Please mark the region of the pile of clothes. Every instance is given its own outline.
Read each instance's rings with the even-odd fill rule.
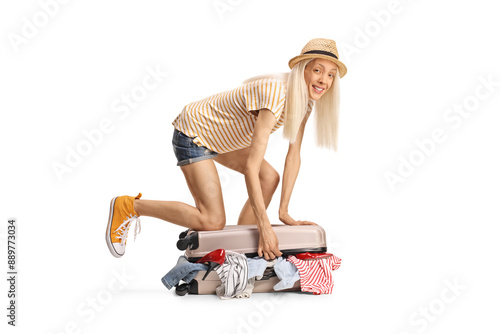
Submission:
[[[222,299],[249,298],[253,291],[255,282],[269,276],[269,272],[273,272],[280,280],[274,287],[275,292],[292,288],[296,282],[300,280],[301,291],[310,292],[316,295],[332,293],[333,284],[332,272],[340,267],[341,259],[330,253],[303,253],[281,257],[268,261],[261,257],[248,258],[243,254],[226,250],[224,262],[215,269],[221,281],[221,285],[216,290],[216,294]],[[162,282],[169,290],[181,281],[188,283],[201,271],[209,271],[209,266],[203,263],[190,263],[185,256],[180,256],[176,265],[162,278]]]

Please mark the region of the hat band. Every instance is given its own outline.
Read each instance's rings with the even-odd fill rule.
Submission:
[[[334,54],[330,52],[321,50],[312,50],[304,53],[302,54],[319,54],[326,55],[336,58],[334,59],[338,59],[338,57]]]

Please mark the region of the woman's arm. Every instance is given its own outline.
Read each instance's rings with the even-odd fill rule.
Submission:
[[[255,215],[259,232],[259,242],[258,255],[267,259],[273,259],[277,256],[281,256],[278,245],[278,240],[272,228],[268,218],[260,184],[259,176],[260,168],[262,164],[267,146],[270,133],[276,123],[276,119],[273,113],[267,109],[263,109],[259,111],[257,120],[254,127],[254,131],[250,147],[249,156],[245,168],[244,175],[251,206]]]
[[[310,112],[306,114],[299,128],[295,142],[290,144],[285,161],[285,165],[283,175],[281,198],[279,210],[279,218],[284,224],[291,225],[314,224],[314,223],[306,221],[295,221],[288,213],[288,207],[293,189],[300,167],[301,160],[300,159],[300,150],[306,123],[309,116],[310,116]]]

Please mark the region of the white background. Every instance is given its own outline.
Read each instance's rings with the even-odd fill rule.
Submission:
[[[1,279],[2,327],[14,332],[53,333],[170,332],[178,325],[207,333],[265,333],[313,331],[344,333],[446,333],[497,332],[499,307],[498,233],[500,188],[499,125],[500,81],[498,34],[500,23],[491,1],[262,1],[237,0],[205,1],[69,1],[63,5],[45,0],[3,2],[0,8],[1,36],[1,185],[0,202],[2,268],[6,268],[6,223],[11,216],[18,219],[18,327],[6,326],[7,280]],[[129,238],[126,255],[119,260],[111,256],[103,239],[111,197],[143,193],[145,199],[174,200],[194,204],[171,149],[172,122],[185,104],[234,87],[249,76],[288,71],[287,63],[312,37],[335,39],[349,72],[342,80],[342,103],[338,153],[315,148],[313,122],[308,123],[302,155],[302,165],[290,206],[291,217],[315,221],[326,229],[330,251],[343,259],[341,268],[334,273],[335,287],[332,295],[282,294],[255,294],[248,300],[220,301],[216,296],[177,296],[162,285],[160,278],[174,265],[180,253],[174,245],[183,228],[152,218],[142,216],[142,231],[135,243]],[[111,119],[114,128],[73,168],[59,179],[53,169],[54,162],[64,164],[69,151],[86,141],[84,133],[97,128],[103,119]],[[222,168],[220,172],[229,224],[234,224],[247,197],[242,177]],[[113,104],[141,85],[150,68],[169,73],[126,117],[113,111]],[[281,175],[287,147],[280,131],[273,135],[266,157]],[[403,158],[418,163],[391,190],[385,174],[397,172]],[[441,129],[445,139],[424,155],[415,142],[429,140],[434,130]],[[469,117],[451,122],[444,119],[449,108],[470,103]],[[111,293],[108,286],[117,272],[125,273],[125,288]],[[267,212],[273,223],[278,223],[279,188]],[[43,14],[43,3],[52,3],[52,15]],[[494,83],[489,90],[481,83],[481,77]],[[16,46],[12,35],[26,39]],[[25,25],[35,22],[39,27],[31,31]],[[483,99],[473,97],[478,90]]]

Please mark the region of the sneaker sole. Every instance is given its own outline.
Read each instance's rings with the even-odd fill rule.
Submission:
[[[111,200],[110,209],[108,223],[106,233],[106,241],[108,248],[113,256],[119,258],[124,255],[122,254],[117,253],[115,249],[112,244],[111,237],[111,227],[113,218],[114,206],[115,201],[117,197],[115,197]]]

